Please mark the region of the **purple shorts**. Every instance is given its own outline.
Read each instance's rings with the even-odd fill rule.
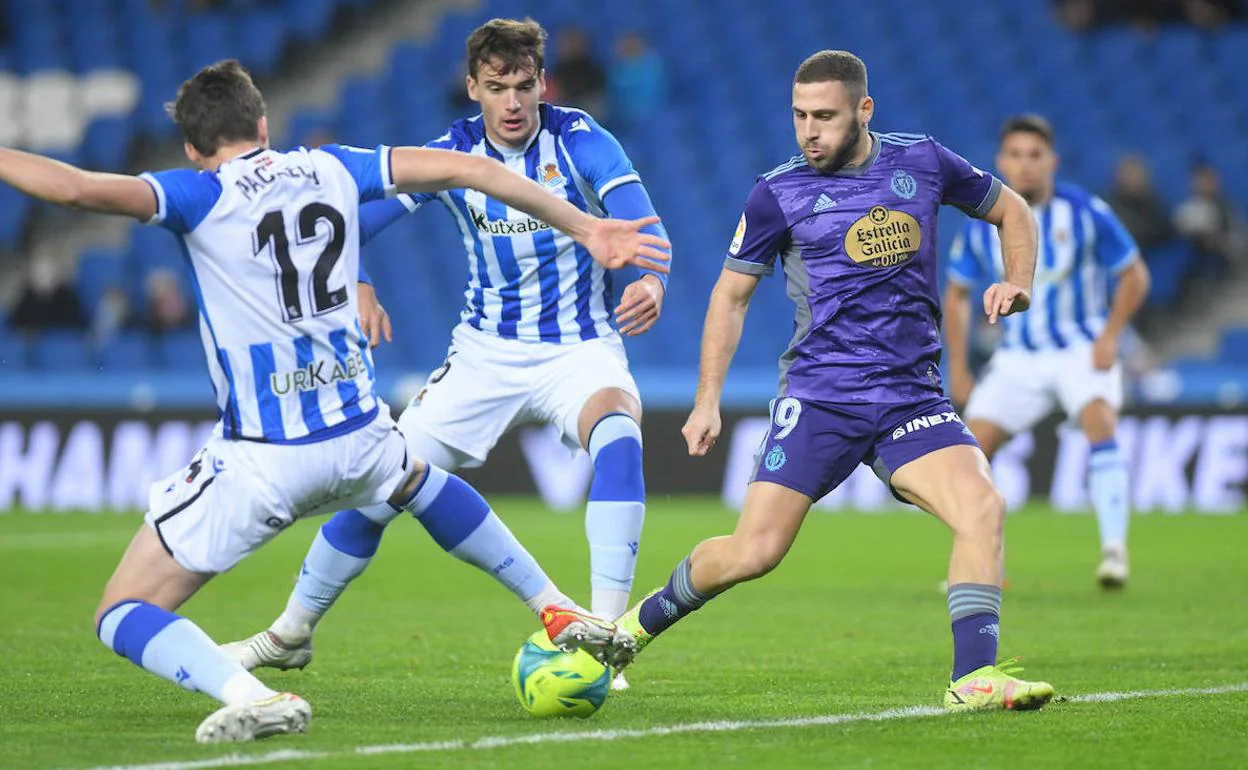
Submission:
[[[946,397],[934,396],[918,403],[892,404],[833,404],[788,397],[774,399],[770,404],[771,426],[759,452],[751,481],[768,481],[794,490],[818,500],[839,486],[860,463],[868,465],[887,484],[896,470],[915,459],[942,448],[955,445],[978,445]]]

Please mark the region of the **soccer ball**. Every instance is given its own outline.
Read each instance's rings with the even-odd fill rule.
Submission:
[[[607,698],[611,676],[609,669],[585,651],[563,652],[550,641],[545,631],[538,631],[526,640],[515,656],[512,669],[512,679],[517,698],[526,711],[537,717],[570,716],[587,718],[599,710]]]

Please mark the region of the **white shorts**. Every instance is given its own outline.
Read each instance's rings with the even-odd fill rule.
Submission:
[[[1013,349],[1001,349],[992,356],[982,377],[971,394],[964,416],[967,420],[978,419],[994,423],[1012,435],[1027,431],[1059,406],[1071,420],[1077,420],[1084,407],[1099,397],[1117,411],[1121,408],[1123,397],[1122,365],[1117,361],[1109,370],[1098,370],[1094,367],[1091,344],[1083,344],[1064,349],[1032,352]]]
[[[431,374],[424,388],[409,404],[398,422],[401,430],[411,435],[420,432],[471,457],[468,467],[482,464],[503,434],[522,423],[549,423],[560,429],[564,444],[574,450],[580,446],[577,423],[581,411],[590,396],[605,388],[618,388],[641,400],[634,379],[630,373],[622,341],[616,334],[571,344],[538,343],[504,339],[461,323],[455,328],[444,365]]]
[[[353,432],[312,444],[288,445],[226,440],[214,434],[188,465],[151,487],[146,519],[174,559],[189,571],[205,573],[225,572],[300,517],[379,503],[388,499],[406,478],[409,466],[404,439],[388,414],[388,408],[381,403],[377,418]]]

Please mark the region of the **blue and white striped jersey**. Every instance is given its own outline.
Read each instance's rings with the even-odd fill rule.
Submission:
[[[369,150],[328,145],[322,149],[281,152],[258,148],[222,164],[216,172],[181,169],[141,175],[157,193],[158,211],[149,224],[158,224],[176,234],[188,264],[200,311],[200,330],[220,413],[219,432],[224,438],[283,443],[312,443],[346,433],[370,422],[378,412],[372,357],[358,320],[356,278],[359,268],[359,203],[394,194],[387,147]]]
[[[1003,318],[1002,346],[1033,351],[1065,348],[1093,341],[1103,328],[1109,311],[1108,286],[1110,274],[1118,275],[1138,258],[1138,249],[1132,237],[1103,200],[1072,184],[1058,184],[1050,201],[1033,209],[1039,230],[1037,262],[1030,310]],[[984,220],[968,219],[951,247],[947,276],[951,282],[972,288],[1004,279],[1000,238],[995,227]]]
[[[596,263],[585,248],[547,224],[474,190],[458,189],[433,194],[399,196],[410,211],[431,200],[440,200],[456,219],[469,260],[470,271],[461,320],[478,329],[506,338],[537,342],[572,343],[614,333],[610,323],[611,275]],[[582,110],[540,104],[540,128],[524,150],[496,147],[487,140],[481,116],[456,121],[449,131],[426,146],[492,157],[592,215],[606,216],[603,200],[615,188],[640,180],[619,142]]]

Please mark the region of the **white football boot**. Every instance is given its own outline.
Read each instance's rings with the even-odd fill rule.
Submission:
[[[221,645],[221,649],[249,671],[262,667],[276,668],[281,670],[302,669],[309,663],[312,657],[312,645],[310,639],[301,645],[292,647],[288,646],[275,634],[268,629],[246,639]]]
[[[271,697],[245,704],[222,707],[204,720],[196,730],[196,742],[203,743],[233,742],[257,740],[278,734],[306,732],[311,718],[311,705],[299,696],[289,693],[281,693]]]
[[[1125,546],[1111,546],[1103,550],[1102,559],[1096,573],[1096,577],[1103,589],[1120,589],[1126,585],[1129,574],[1127,552]]]

